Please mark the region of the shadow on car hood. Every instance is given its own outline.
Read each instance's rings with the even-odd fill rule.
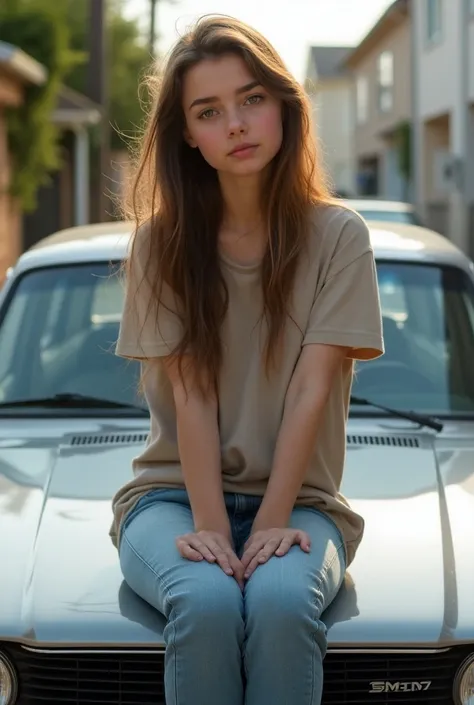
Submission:
[[[0,605],[0,638],[47,645],[162,645],[164,619],[133,593],[123,581],[116,551],[107,535],[111,521],[111,496],[130,476],[131,459],[137,454],[148,430],[137,422],[136,426],[83,424],[74,431],[65,421],[55,424],[55,434],[51,435],[51,424],[21,425],[17,420],[14,427],[1,429],[0,444],[0,562],[2,568],[2,599]],[[366,521],[365,536],[338,596],[323,616],[329,630],[329,646],[382,645],[437,646],[472,639],[474,632],[474,570],[471,551],[474,538],[474,428],[460,429],[434,445],[432,433],[404,435],[411,443],[397,442],[400,432],[390,431],[393,444],[386,446],[376,440],[388,435],[372,422],[349,437],[343,492]],[[103,435],[103,442],[84,444],[87,435]]]

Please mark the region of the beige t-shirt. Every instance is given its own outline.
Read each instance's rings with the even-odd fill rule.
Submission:
[[[319,343],[348,346],[351,350],[335,380],[321,420],[311,461],[296,502],[314,506],[332,516],[344,537],[349,564],[363,535],[364,522],[339,492],[345,459],[346,427],[354,359],[368,360],[383,354],[381,314],[374,258],[367,226],[354,212],[338,206],[321,205],[314,209],[308,245],[300,260],[290,312],[295,322],[288,320],[284,337],[284,350],[279,367],[269,378],[265,374],[262,357],[265,327],[263,320],[259,265],[243,266],[222,256],[222,267],[229,294],[228,312],[223,325],[224,360],[219,378],[219,418],[223,484],[224,492],[263,495],[271,472],[273,455],[282,418],[286,392],[303,345]],[[126,514],[143,494],[155,488],[184,488],[177,443],[175,407],[171,387],[159,361],[151,374],[146,374],[149,358],[162,358],[173,349],[180,337],[180,320],[172,313],[173,299],[170,289],[164,289],[163,296],[167,307],[150,305],[150,288],[143,279],[144,264],[149,258],[149,236],[146,229],[139,233],[137,253],[129,276],[123,315],[116,353],[121,356],[141,359],[144,367],[144,391],[151,413],[151,428],[147,445],[133,463],[133,478],[116,493],[113,502],[114,520],[111,530],[112,541],[117,545],[122,522]]]

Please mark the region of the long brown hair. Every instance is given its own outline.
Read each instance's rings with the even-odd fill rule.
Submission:
[[[304,90],[290,73],[271,44],[256,30],[238,20],[224,16],[205,16],[177,42],[170,54],[160,78],[152,76],[148,83],[153,92],[151,111],[139,153],[128,206],[137,228],[147,222],[151,230],[151,250],[150,265],[158,272],[155,294],[159,301],[163,281],[170,286],[178,300],[183,337],[174,352],[181,366],[185,352],[191,352],[194,369],[214,384],[222,361],[221,327],[227,308],[227,292],[221,272],[217,243],[224,207],[216,171],[205,161],[198,149],[192,149],[184,139],[185,119],[182,107],[182,85],[186,71],[203,59],[232,53],[242,58],[255,78],[282,104],[283,142],[270,167],[269,177],[263,192],[262,208],[269,242],[260,268],[264,309],[262,313],[268,325],[265,352],[265,367],[268,372],[273,363],[287,317],[297,264],[308,231],[310,206],[331,200],[313,136],[310,103]]]

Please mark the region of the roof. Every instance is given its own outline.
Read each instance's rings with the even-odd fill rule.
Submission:
[[[370,231],[372,245],[376,256],[387,259],[391,257],[421,261],[433,260],[448,262],[456,260],[460,263],[469,264],[469,260],[453,242],[433,230],[420,226],[402,223],[390,223],[386,221],[378,221],[370,220],[368,224]]]
[[[344,61],[345,68],[353,68],[363,56],[374,47],[388,34],[401,24],[410,15],[410,0],[395,0],[385,11],[367,34],[353,51],[348,54]]]
[[[57,105],[52,118],[55,124],[65,125],[72,124],[76,125],[89,124],[95,124],[99,122],[101,118],[101,110],[100,106],[84,95],[66,86],[62,86],[60,90]]]
[[[0,41],[0,66],[22,82],[37,85],[43,85],[47,79],[48,73],[45,67],[30,56],[14,45]]]
[[[317,80],[321,80],[339,77],[345,74],[346,70],[343,62],[353,48],[345,46],[312,46],[310,50],[310,60],[316,69],[316,76]]]
[[[135,225],[130,222],[112,222],[66,229],[42,240],[21,256],[18,267],[22,269],[71,263],[120,260],[127,256],[129,241]],[[381,259],[398,259],[416,261],[454,262],[469,269],[469,260],[452,242],[443,236],[427,228],[407,224],[370,221],[369,226],[372,242],[376,256]]]

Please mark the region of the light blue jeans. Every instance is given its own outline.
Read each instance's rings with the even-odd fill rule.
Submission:
[[[265,564],[259,566],[247,582],[243,594],[234,578],[226,575],[219,566],[205,562],[192,562],[181,557],[176,548],[175,539],[179,535],[193,531],[193,519],[186,490],[156,490],[144,495],[125,519],[120,541],[119,554],[124,579],[135,592],[167,617],[165,632],[165,689],[167,705],[320,705],[323,684],[323,659],[327,648],[326,631],[321,615],[335,597],[342,583],[345,570],[345,552],[341,535],[332,520],[322,513],[310,507],[296,507],[292,513],[291,526],[306,531],[311,539],[311,552],[306,554],[296,545],[284,557],[273,557]],[[225,498],[231,524],[236,553],[240,555],[261,501],[260,497],[228,493]]]

